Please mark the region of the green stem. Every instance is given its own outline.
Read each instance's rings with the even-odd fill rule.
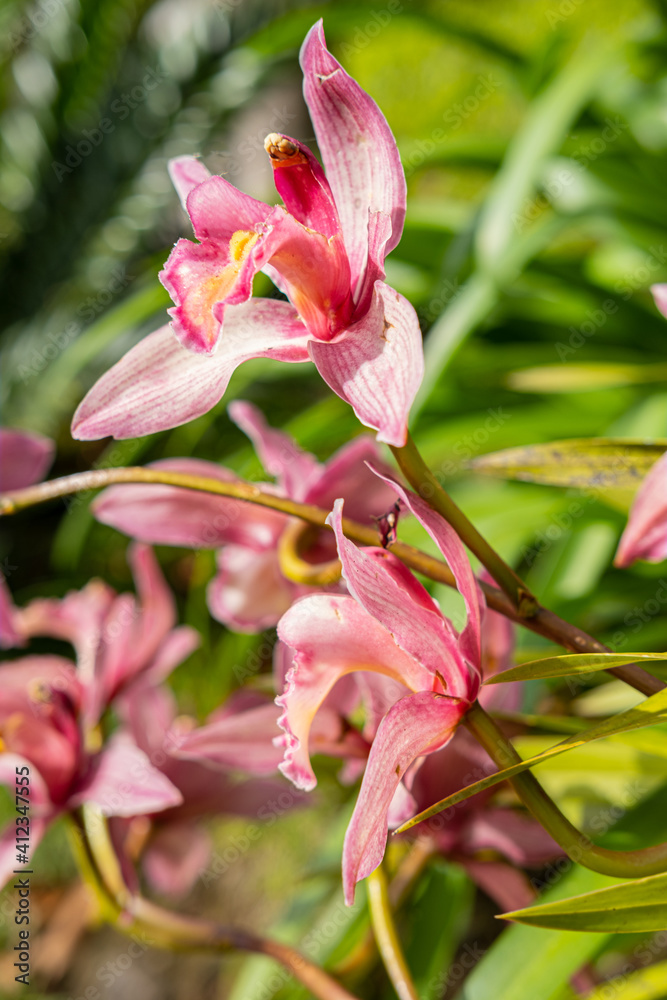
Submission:
[[[599,873],[618,878],[639,878],[664,872],[667,868],[667,843],[634,851],[623,851],[611,850],[597,846],[564,816],[529,770],[509,779],[523,803],[544,828],[562,848],[571,860]],[[521,758],[494,721],[477,702],[468,712],[464,719],[465,726],[484,748],[497,766],[501,769],[521,762]]]
[[[379,952],[388,975],[400,1000],[419,1000],[418,995],[403,953],[393,918],[387,881],[383,868],[381,864],[368,878],[367,882],[369,905],[372,926]]]
[[[410,435],[402,448],[392,447],[392,451],[402,472],[415,491],[453,527],[462,540],[477,557],[499,586],[507,595],[521,616],[529,619],[538,610],[538,603],[525,584],[514,571],[495,551],[472,524],[443,488],[425,463]]]
[[[227,928],[205,919],[181,915],[165,909],[130,891],[124,883],[119,863],[111,842],[106,821],[96,806],[83,805],[80,818],[75,817],[76,853],[82,862],[83,874],[93,879],[95,889],[105,902],[108,915],[115,919],[115,927],[127,936],[141,932],[149,936],[154,946],[174,950],[200,950],[226,953],[240,950],[265,955],[280,963],[319,1000],[358,1000],[326,973],[288,945],[234,928]]]
[[[0,497],[0,516],[12,514],[50,500],[78,493],[85,493],[115,484],[149,483],[174,486],[221,496],[270,508],[300,519],[312,525],[329,530],[326,521],[329,510],[266,493],[257,487],[241,481],[225,482],[187,474],[140,467],[102,469],[79,473],[5,494]],[[606,652],[608,648],[577,627],[561,619],[551,611],[540,606],[532,617],[525,619],[506,594],[485,582],[480,582],[488,607],[513,621],[574,652]],[[456,588],[454,577],[446,563],[398,540],[390,546],[392,552],[412,569],[432,580]],[[611,669],[607,671],[647,696],[654,694],[666,687],[659,679],[635,664]],[[361,545],[376,546],[380,544],[380,536],[375,528],[344,518],[343,529],[346,536]]]

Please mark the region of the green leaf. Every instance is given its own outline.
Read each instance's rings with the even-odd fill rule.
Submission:
[[[509,373],[505,383],[516,392],[539,393],[575,393],[652,382],[667,381],[667,366],[660,364],[642,365],[605,362],[574,363],[528,367]]]
[[[605,935],[582,934],[566,931],[539,929],[525,925],[515,924],[505,930],[482,958],[466,980],[461,992],[456,994],[458,1000],[560,1000],[570,979],[581,967],[594,958],[608,940]],[[611,884],[609,878],[576,866],[562,877],[546,894],[549,899],[559,899],[569,894],[587,892]],[[452,984],[456,982],[457,963],[449,970]]]
[[[583,931],[623,933],[630,933],[660,930],[667,928],[667,872],[610,887],[560,901],[527,908],[503,914],[502,918],[543,927]]]
[[[624,972],[603,983],[591,992],[586,994],[585,1000],[607,1000],[612,994],[615,1000],[663,1000],[667,994],[667,961],[663,961],[646,968],[637,970],[633,972]]]
[[[519,681],[580,675],[609,669],[638,662],[667,661],[667,653],[636,653],[620,654],[609,652],[610,653],[570,654],[550,657],[521,664],[488,678],[484,683],[488,685]]]
[[[593,438],[567,440],[510,449],[482,456],[469,463],[474,471],[503,478],[567,487],[606,489],[635,489],[651,467],[667,449],[667,440],[660,439],[649,442],[629,439]]]
[[[635,708],[617,715],[579,734],[574,735],[563,741],[521,762],[504,769],[463,788],[413,817],[397,829],[395,833],[404,832],[424,820],[502,781],[513,777],[547,760],[596,740],[667,721],[667,688],[648,698]]]

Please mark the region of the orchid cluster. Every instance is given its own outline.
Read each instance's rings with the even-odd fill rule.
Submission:
[[[529,906],[535,895],[526,873],[567,854],[562,815],[537,794],[530,773],[516,783],[517,798],[487,786],[442,817],[422,814],[502,766],[498,754],[521,724],[521,683],[497,683],[513,665],[515,623],[536,614],[532,596],[519,585],[520,602],[502,581],[516,579],[409,455],[408,415],[423,376],[421,335],[414,307],[385,281],[384,260],[401,238],[407,191],[396,143],[379,108],[330,54],[320,22],[308,33],[301,52],[305,94],[323,165],[299,139],[271,132],[265,143],[282,205],[269,206],[244,194],[191,156],[171,161],[170,174],[197,240],[179,239],[159,277],[173,300],[169,322],[137,344],[89,391],[73,418],[75,439],[130,438],[174,427],[208,412],[223,397],[235,367],[252,357],[313,364],[326,383],[377,436],[362,433],[322,464],[245,400],[229,403],[230,419],[251,439],[267,478],[244,493],[236,473],[218,463],[185,457],[154,461],[137,479],[116,477],[92,503],[94,518],[132,538],[128,552],[137,594],[119,594],[99,579],[60,598],[37,598],[17,607],[4,580],[0,587],[0,644],[10,652],[0,671],[0,781],[12,787],[16,768],[30,768],[32,849],[52,822],[91,808],[108,819],[108,836],[129,897],[140,895],[142,878],[160,895],[184,896],[205,868],[213,846],[203,821],[219,814],[257,818],[267,800],[289,790],[290,808],[307,809],[316,796],[318,757],[337,759],[341,786],[360,784],[341,850],[344,901],[354,903],[356,884],[381,868],[392,830],[461,865],[503,911]],[[199,645],[197,631],[177,623],[177,605],[153,551],[154,544],[216,551],[217,568],[206,593],[210,615],[229,629],[250,634],[275,629],[272,698],[260,684],[239,688],[202,722],[180,715],[168,679]],[[639,492],[617,555],[617,565],[667,558],[667,456],[655,464]],[[0,480],[5,494],[41,481],[54,454],[48,440],[6,429],[0,438]],[[466,622],[455,626],[422,581],[434,567],[461,594]],[[435,557],[396,544],[396,524],[408,518],[421,527]],[[4,883],[13,871],[14,828],[0,837],[0,878]],[[260,270],[275,282],[276,298],[252,297],[253,278]],[[68,655],[30,651],[36,637],[69,645]],[[496,717],[496,741],[479,739],[489,712]],[[653,290],[660,309],[667,315],[667,285]],[[466,544],[487,568],[475,575]],[[390,445],[403,476],[398,476],[381,445]],[[591,845],[592,860],[607,855]]]

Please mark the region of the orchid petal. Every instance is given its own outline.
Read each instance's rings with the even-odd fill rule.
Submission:
[[[343,881],[346,903],[353,904],[356,883],[367,876],[381,863],[387,839],[388,823],[388,811],[402,777],[415,759],[438,750],[449,741],[465,709],[458,701],[429,692],[419,692],[405,697],[395,704],[382,721],[372,746],[358,799],[346,834],[343,852]]]
[[[221,398],[236,367],[250,358],[267,357],[294,363],[308,361],[307,332],[291,306],[280,300],[254,299],[246,304],[229,308],[226,313],[225,334],[215,354],[209,357],[189,351],[181,346],[167,325],[148,336],[130,351],[95,384],[76,411],[72,426],[72,435],[79,440],[93,440],[109,435],[122,439],[153,433],[183,424],[209,411]]]
[[[25,637],[20,630],[19,623],[18,610],[14,604],[11,593],[6,583],[4,576],[0,570],[0,648],[12,648],[25,645]]]
[[[177,742],[171,753],[176,758],[201,762],[227,770],[235,769],[262,776],[275,772],[282,758],[282,752],[272,744],[272,740],[280,735],[278,724],[279,711],[275,704],[269,703],[225,716],[189,732]]]
[[[650,289],[657,307],[662,314],[667,318],[667,284],[653,284]]]
[[[195,822],[167,823],[157,828],[153,834],[142,858],[142,863],[147,879],[154,891],[175,898],[185,896],[195,884],[199,872],[206,868],[212,849],[211,837]]]
[[[6,492],[25,487],[41,480],[52,462],[55,449],[54,442],[41,435],[0,427],[0,492]]]
[[[131,816],[157,812],[179,805],[183,801],[183,797],[176,787],[156,768],[151,764],[148,756],[123,734],[114,736],[94,761],[91,771],[83,785],[69,801],[70,809],[89,801],[96,804],[105,816]]]
[[[479,810],[466,828],[462,840],[463,848],[472,855],[486,850],[494,850],[519,867],[538,868],[563,854],[563,850],[543,828],[532,817],[510,809],[487,809],[483,811]]]
[[[313,595],[305,598],[293,605],[278,624],[278,638],[294,651],[293,668],[288,672],[285,692],[275,701],[284,711],[278,723],[285,732],[279,743],[285,747],[285,758],[279,769],[299,788],[310,790],[317,784],[308,753],[309,732],[316,712],[338,680],[353,671],[371,671],[386,674],[399,684],[417,691],[432,683],[433,679],[429,672],[398,646],[389,631],[364,610],[353,598],[346,596]]]
[[[320,467],[320,475],[303,496],[305,502],[330,510],[337,497],[344,497],[346,506],[346,516],[366,524],[374,516],[379,516],[387,512],[395,501],[394,490],[368,469],[368,462],[390,474],[392,469],[382,462],[380,451],[372,436],[365,434],[359,436],[344,446],[327,461],[324,467]]]
[[[384,283],[376,280],[372,299],[367,313],[349,327],[342,338],[332,343],[310,342],[310,354],[321,375],[333,391],[352,406],[359,420],[365,425],[378,431],[378,440],[399,447],[406,443],[408,414],[423,377],[423,355],[422,340],[417,314],[408,300]]]
[[[423,666],[425,675],[430,675],[430,683],[420,685],[424,690],[434,689],[439,680],[446,684],[448,695],[467,697],[468,691],[468,670],[463,661],[458,646],[458,638],[450,623],[444,618],[428,593],[401,561],[383,549],[360,549],[344,535],[342,525],[343,501],[338,500],[327,520],[334,529],[344,578],[351,593],[367,611],[389,631],[398,645]]]
[[[626,567],[640,558],[652,562],[659,562],[667,558],[667,452],[651,468],[642,483],[633,502],[626,528],[621,538],[614,562],[616,566]]]
[[[308,148],[296,139],[272,132],[264,142],[273,170],[275,184],[288,212],[303,225],[330,238],[341,232],[339,217],[330,187],[322,168]]]
[[[466,605],[467,621],[460,637],[460,645],[463,653],[477,676],[481,661],[481,628],[484,599],[461,541],[453,528],[417,494],[405,489],[402,484],[390,476],[386,476],[377,470],[377,474],[387,482],[392,484],[396,492],[406,506],[420,522],[444,555],[456,580],[457,587]]]
[[[304,96],[310,112],[329,183],[339,212],[347,251],[351,266],[353,288],[363,276],[368,261],[369,221],[373,214],[379,212],[391,217],[392,233],[386,247],[387,253],[396,246],[401,237],[406,205],[406,182],[395,141],[387,122],[376,104],[343,69],[336,59],[327,51],[321,19],[310,31],[302,46],[300,60],[304,75]]]
[[[169,175],[180,199],[183,209],[187,211],[187,197],[194,188],[211,177],[208,170],[200,160],[192,156],[186,155],[171,159],[168,163],[168,169]]]
[[[311,483],[317,480],[323,472],[323,468],[312,455],[301,450],[292,437],[281,431],[270,427],[259,410],[250,403],[239,400],[229,404],[228,411],[232,420],[250,439],[263,466],[272,476],[276,477],[279,487],[284,490],[286,495],[296,500],[300,500],[304,498]]]
[[[0,785],[4,786],[14,794],[16,787],[16,774],[26,773],[21,770],[27,766],[30,777],[30,810],[31,826],[33,819],[46,816],[53,812],[54,807],[50,796],[48,787],[42,775],[35,767],[29,758],[10,752],[2,752],[0,756]]]
[[[535,900],[536,894],[525,873],[503,862],[481,861],[464,858],[460,862],[474,883],[486,893],[489,897],[499,908],[501,912],[508,912],[528,906]]]
[[[233,630],[253,633],[274,626],[281,616],[306,589],[286,579],[281,573],[275,549],[271,548],[261,552],[255,552],[245,546],[228,545],[217,554],[218,572],[209,585],[207,592],[207,602],[212,615]]]
[[[254,231],[256,226],[266,220],[274,211],[273,207],[261,202],[242,192],[223,177],[215,175],[209,177],[202,183],[192,188],[187,198],[187,209],[191,219],[196,238],[202,242],[213,241],[228,242],[238,231]]]
[[[167,310],[172,319],[172,330],[182,345],[192,351],[209,355],[214,352],[221,334],[225,305],[247,302],[252,293],[252,282],[257,270],[251,251],[258,238],[256,233],[241,231],[235,245],[231,240],[228,244],[213,242],[196,244],[184,239],[178,241],[158,277],[177,305]]]
[[[159,484],[130,484],[109,487],[96,498],[91,507],[96,519],[143,542],[197,548],[216,548],[227,543],[237,543],[259,551],[274,546],[286,523],[286,516],[278,512],[231,498]],[[224,482],[237,481],[238,475],[214,463],[196,459],[182,458],[161,460],[150,464],[149,468],[178,472]],[[268,484],[262,488],[270,491],[272,487]]]

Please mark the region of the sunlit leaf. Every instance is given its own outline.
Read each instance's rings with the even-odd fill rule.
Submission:
[[[667,661],[667,653],[637,653],[619,654],[611,653],[569,654],[550,657],[521,664],[488,678],[484,684],[495,684],[519,681],[580,675],[606,670],[636,662]]]
[[[637,365],[603,362],[594,363],[560,364],[531,367],[511,372],[506,379],[507,384],[513,391],[532,393],[574,393],[651,382],[667,381],[667,366],[659,364],[649,365]]]
[[[498,477],[565,487],[590,488],[603,491],[613,489],[635,489],[652,466],[667,449],[667,440],[661,439],[648,442],[628,439],[604,438],[566,440],[515,448],[481,456],[471,461],[469,466],[477,472]]]
[[[544,927],[571,930],[622,933],[630,933],[662,930],[667,927],[667,872],[556,902],[523,909],[504,914],[502,918]]]

